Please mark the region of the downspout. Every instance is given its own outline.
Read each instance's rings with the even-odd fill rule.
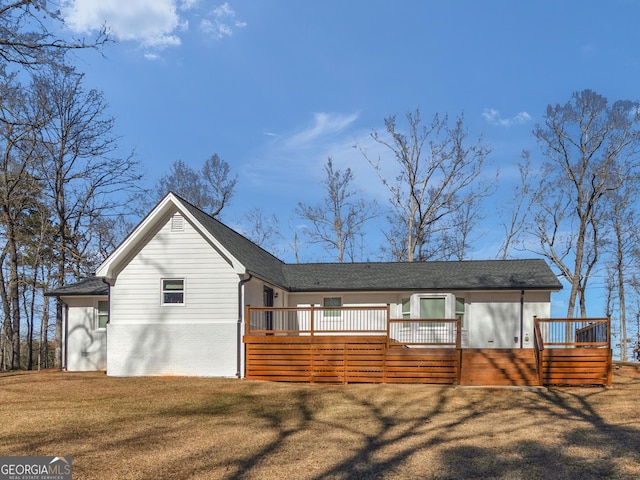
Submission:
[[[251,274],[249,274],[248,278],[240,280],[238,284],[238,309],[237,332],[237,367],[236,378],[242,378],[241,370],[242,364],[242,324],[244,307],[243,303],[243,286],[247,283],[253,278]]]
[[[524,325],[524,300],[525,290],[521,290],[520,303],[520,347],[522,350],[523,346],[523,337],[524,331],[523,333]]]
[[[111,318],[111,284],[105,279],[107,278],[102,278],[103,283],[104,283],[108,286],[107,293],[107,314],[108,316],[107,321],[107,325],[105,325],[105,366],[107,373],[109,369],[108,358],[108,324],[110,324]]]
[[[63,305],[63,309],[64,315],[63,313],[64,331],[64,347],[63,362],[62,369],[67,371],[68,367],[68,323],[69,305],[65,302],[60,299],[60,300]],[[44,341],[47,341],[46,336]]]

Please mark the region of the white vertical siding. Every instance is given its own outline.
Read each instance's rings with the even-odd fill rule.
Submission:
[[[67,297],[62,299],[68,306],[67,315],[67,371],[93,371],[106,369],[106,331],[102,329],[96,330],[96,309],[98,300],[107,300],[107,297]]]

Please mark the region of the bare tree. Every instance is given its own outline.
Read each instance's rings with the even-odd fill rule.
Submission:
[[[524,229],[535,197],[535,189],[538,184],[533,177],[530,154],[528,151],[522,151],[522,161],[518,166],[520,177],[520,182],[515,185],[512,205],[508,213],[509,217],[506,221],[502,218],[502,224],[505,234],[505,238],[499,250],[498,258],[503,260],[509,258],[509,253],[514,244]]]
[[[304,231],[311,243],[322,244],[327,252],[334,252],[336,260],[341,263],[347,258],[352,262],[356,260],[355,244],[359,236],[363,234],[364,225],[377,215],[377,203],[358,197],[356,192],[350,188],[355,176],[349,167],[345,170],[334,170],[332,158],[328,158],[327,162],[324,168],[325,174],[324,185],[327,191],[322,204],[313,206],[299,203],[294,213],[300,218],[309,221],[312,226]]]
[[[611,240],[607,245],[607,249],[610,250],[610,258],[607,264],[608,277],[607,282],[607,296],[612,300],[608,303],[617,305],[620,334],[620,358],[623,362],[628,360],[627,349],[628,345],[627,312],[627,288],[632,281],[632,270],[635,253],[640,242],[639,226],[637,218],[638,214],[634,200],[640,184],[637,178],[628,178],[618,191],[611,192],[608,212],[605,217],[606,221],[605,226],[610,230]],[[608,310],[613,312],[613,305]]]
[[[203,178],[212,198],[210,215],[216,217],[227,204],[233,195],[235,187],[237,183],[237,175],[230,177],[230,165],[218,156],[216,153],[207,159],[202,169]]]
[[[581,316],[587,316],[585,294],[589,280],[600,259],[603,236],[602,230],[606,204],[611,194],[619,190],[627,179],[635,176],[640,135],[638,124],[640,120],[640,106],[637,102],[619,101],[609,105],[607,99],[591,90],[573,93],[570,101],[563,105],[548,105],[543,125],[537,125],[533,132],[547,160],[543,165],[540,185],[533,210],[533,221],[528,230],[540,247],[534,251],[545,256],[571,285],[567,315],[573,318],[578,301]]]
[[[391,254],[396,260],[423,261],[439,256],[446,251],[445,245],[433,243],[448,237],[443,233],[460,226],[450,220],[453,215],[467,205],[475,203],[492,192],[492,187],[478,182],[483,170],[485,160],[490,151],[480,138],[473,144],[467,146],[467,133],[462,116],[457,119],[453,127],[449,127],[447,118],[435,114],[430,124],[424,126],[419,109],[406,115],[407,132],[403,133],[398,129],[395,116],[385,118],[386,134],[373,132],[371,136],[375,141],[389,150],[399,167],[399,172],[393,181],[384,172],[381,158],[372,159],[364,148],[357,147],[375,169],[380,179],[389,192],[393,214],[389,216],[390,228],[386,234]]]
[[[462,205],[450,218],[450,227],[445,230],[441,236],[439,243],[442,247],[443,251],[441,256],[443,260],[452,260],[461,261],[468,258],[467,252],[471,248],[472,240],[472,235],[478,221],[483,218],[479,211],[479,206],[477,202],[469,202]],[[431,257],[438,255],[436,251],[432,253]]]
[[[175,161],[171,166],[169,172],[159,179],[156,185],[156,194],[155,201],[159,200],[170,191],[175,193],[212,216],[218,216],[229,202],[233,195],[237,180],[237,175],[231,176],[230,165],[215,153],[206,160],[199,172],[195,170],[182,160]]]
[[[138,162],[134,160],[132,154],[119,156],[117,138],[113,134],[114,119],[107,114],[107,105],[101,92],[94,90],[85,91],[82,84],[83,76],[71,68],[54,66],[35,76],[33,101],[45,114],[48,119],[47,125],[39,129],[39,140],[44,154],[40,174],[53,212],[57,243],[57,285],[64,285],[69,277],[76,279],[93,270],[96,265],[87,265],[86,260],[94,257],[87,252],[97,249],[91,233],[100,219],[124,210],[137,190],[141,174]],[[56,359],[59,366],[61,359],[62,325],[61,305],[58,304],[56,323]]]
[[[84,39],[75,39],[67,40],[60,38],[52,33],[51,27],[55,25],[62,26],[64,22],[55,4],[46,0],[0,0],[0,58],[4,62],[25,67],[34,67],[40,65],[61,64],[65,53],[71,50],[90,48],[94,48],[104,44],[108,39],[106,28],[103,28],[95,39],[87,43]]]
[[[255,207],[248,211],[243,217],[244,234],[253,242],[268,251],[277,256],[284,253],[281,244],[283,237],[280,231],[278,218],[275,214],[267,215],[261,207]]]
[[[0,226],[4,243],[0,255],[0,295],[4,319],[1,342],[2,355],[0,366],[11,369],[20,368],[21,305],[21,292],[20,249],[27,235],[25,225],[29,215],[29,211],[37,202],[39,186],[34,176],[36,162],[39,158],[37,148],[37,130],[41,125],[42,119],[29,107],[28,96],[13,74],[8,74],[3,69],[0,85]],[[9,278],[6,280],[4,269],[7,263]]]

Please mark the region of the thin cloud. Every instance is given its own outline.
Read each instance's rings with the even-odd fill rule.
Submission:
[[[343,153],[350,155],[356,153],[352,146],[354,142],[354,135],[360,135],[352,128],[360,113],[345,114],[320,112],[313,115],[310,125],[302,129],[293,129],[294,133],[284,134],[277,130],[266,129],[262,132],[265,141],[251,156],[252,158],[243,166],[242,177],[246,182],[256,188],[263,188],[267,185],[285,192],[287,188],[301,188],[305,190],[303,178],[313,179],[320,178],[322,174],[322,167],[329,156],[333,157],[336,164],[342,168]],[[356,167],[353,163],[348,167]]]
[[[228,2],[225,2],[225,3],[215,8],[212,13],[218,18],[230,17],[234,17],[235,13],[233,9],[229,6]]]
[[[181,10],[189,10],[193,9],[199,5],[200,4],[200,0],[182,0],[180,6]]]
[[[506,127],[523,124],[530,122],[532,119],[531,115],[525,111],[521,112],[510,118],[502,118],[500,113],[498,110],[491,108],[485,108],[482,115],[490,124]]]
[[[225,3],[213,9],[208,17],[209,18],[203,18],[200,23],[200,31],[217,40],[232,36],[236,28],[244,28],[248,23],[236,19],[236,13],[231,7],[227,1]]]
[[[287,148],[299,148],[309,145],[322,138],[342,132],[357,120],[359,113],[354,113],[346,115],[333,113],[322,113],[315,113],[313,125],[295,134],[287,139],[286,144]]]

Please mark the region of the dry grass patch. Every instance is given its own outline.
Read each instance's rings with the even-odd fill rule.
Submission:
[[[357,385],[337,386],[303,385],[217,379],[185,378],[113,378],[97,373],[17,373],[0,375],[0,450],[6,455],[73,455],[75,478],[117,479],[196,478],[264,479],[273,478],[413,478],[458,479],[462,478],[543,479],[640,478],[640,427],[637,404],[640,391],[640,373],[637,367],[619,367],[614,374],[614,388],[560,388],[542,392],[496,389],[472,389],[411,385]]]

